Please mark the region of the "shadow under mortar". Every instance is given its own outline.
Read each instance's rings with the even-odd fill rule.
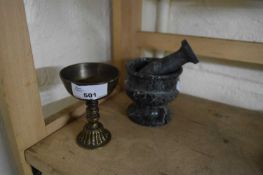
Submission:
[[[126,66],[127,74],[125,82],[125,89],[127,94],[134,102],[128,108],[128,117],[133,121],[139,124],[146,126],[158,126],[165,125],[170,119],[170,114],[168,109],[167,104],[171,101],[177,96],[179,92],[177,88],[179,77],[183,70],[184,69],[180,68],[174,72],[164,75],[152,75],[146,74],[146,75],[139,73],[139,70],[146,65],[151,62],[157,60],[156,58],[141,58],[129,61]]]

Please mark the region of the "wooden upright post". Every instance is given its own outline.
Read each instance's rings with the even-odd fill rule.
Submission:
[[[36,73],[34,68],[32,54],[29,37],[24,7],[23,0],[0,0],[0,112],[1,120],[3,121],[5,129],[14,160],[17,167],[18,174],[25,175],[32,174],[30,167],[25,161],[24,152],[27,148],[31,146],[41,139],[46,136],[46,130],[43,116],[41,106],[36,77]]]
[[[113,9],[113,17],[112,32],[113,36],[112,40],[113,40],[112,58],[114,63],[119,69],[122,74],[120,78],[122,84],[124,77],[123,73],[125,72],[124,66],[125,60],[136,57],[140,56],[139,48],[137,46],[136,36],[136,32],[141,31],[141,22],[142,4],[142,0],[114,0],[112,5]]]

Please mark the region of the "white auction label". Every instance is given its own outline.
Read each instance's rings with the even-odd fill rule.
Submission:
[[[107,83],[103,84],[95,85],[82,85],[84,86],[77,85],[73,83],[71,83],[73,95],[78,98],[81,99],[90,100],[94,100],[98,99],[107,95],[108,84]]]

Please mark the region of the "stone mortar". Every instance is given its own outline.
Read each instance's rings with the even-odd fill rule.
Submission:
[[[179,92],[177,88],[178,79],[183,70],[182,68],[172,73],[165,75],[143,75],[138,72],[140,69],[150,62],[157,59],[155,58],[140,58],[129,61],[126,66],[127,74],[125,82],[125,89],[127,94],[134,102],[128,108],[128,117],[133,121],[139,124],[146,126],[158,126],[165,125],[170,119],[170,114],[168,109],[167,104],[175,98]]]

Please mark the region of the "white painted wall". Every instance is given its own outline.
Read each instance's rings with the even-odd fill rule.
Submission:
[[[239,40],[263,42],[263,1],[259,0],[255,0],[251,1],[247,0],[189,0],[185,1],[181,0],[171,0],[170,5],[169,22],[168,33],[173,33],[211,37],[235,39]],[[259,66],[225,62],[202,58],[198,65],[188,64],[184,67],[184,71],[181,77],[182,87],[182,92],[196,96],[221,102],[236,106],[257,110],[263,110],[263,67]],[[147,31],[155,31],[155,18],[152,14],[156,12],[156,0],[145,0],[145,10],[143,14],[143,29]]]
[[[46,116],[50,115],[72,101],[74,101],[73,98],[67,98],[67,100],[60,100],[63,98],[69,97],[58,76],[58,73],[61,68],[68,65],[83,62],[104,62],[110,59],[110,0],[98,0],[100,1],[89,0],[24,0],[33,53],[35,66],[37,69],[40,88],[41,101],[44,108],[44,112]],[[58,100],[60,103],[54,102]]]

